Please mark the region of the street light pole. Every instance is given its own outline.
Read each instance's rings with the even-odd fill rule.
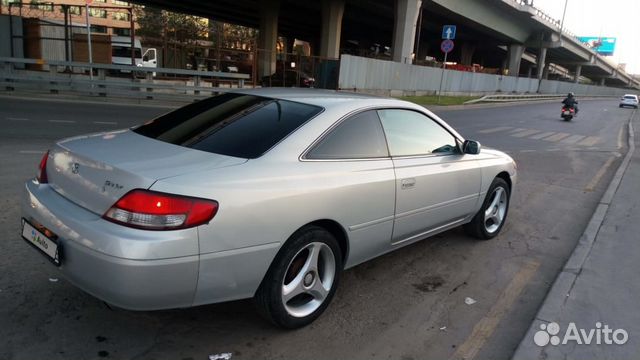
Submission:
[[[564,29],[564,22],[567,9],[568,1],[569,0],[565,0],[564,8],[561,22],[560,27],[560,40],[562,43],[562,33]]]

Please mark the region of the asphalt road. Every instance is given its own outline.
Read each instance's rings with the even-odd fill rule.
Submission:
[[[281,331],[258,317],[249,300],[167,311],[135,312],[113,309],[66,282],[48,262],[20,239],[18,197],[23,182],[34,174],[41,155],[56,138],[126,127],[145,121],[164,112],[166,108],[0,98],[0,197],[2,209],[0,220],[0,359],[208,359],[208,355],[231,351],[234,359],[329,359],[333,358],[418,359],[509,359],[531,322],[551,283],[573,249],[618,164],[623,149],[624,127],[633,110],[618,108],[616,100],[582,101],[579,118],[569,123],[559,120],[559,103],[545,103],[475,109],[436,111],[466,137],[510,153],[519,164],[519,180],[505,228],[498,238],[484,242],[472,241],[459,228],[404,248],[346,271],[332,304],[318,321],[298,331]],[[464,303],[467,296],[477,301],[471,305]]]

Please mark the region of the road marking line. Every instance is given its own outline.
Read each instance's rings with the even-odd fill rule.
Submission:
[[[616,158],[617,157],[613,156],[608,159],[598,171],[588,184],[585,186],[584,191],[590,192],[594,191],[595,188],[610,166],[612,165]]]
[[[30,119],[26,118],[22,118],[10,117],[6,117],[7,120],[14,121],[27,121]]]
[[[556,134],[543,139],[546,141],[549,141],[556,142],[561,140],[571,135],[572,134],[566,133],[558,133]]]
[[[600,141],[600,137],[590,136],[586,138],[578,143],[578,145],[585,146],[592,146],[596,144]]]
[[[501,126],[503,127],[498,127],[494,128],[486,129],[478,131],[478,133],[481,133],[485,134],[499,132],[507,130],[513,128],[509,126]]]
[[[76,123],[76,121],[66,120],[48,120],[49,122],[56,123]]]
[[[512,134],[511,135],[511,136],[521,138],[541,132],[541,130],[527,130]]]
[[[471,334],[465,341],[455,352],[450,359],[462,359],[469,360],[474,358],[487,340],[494,332],[501,319],[508,313],[511,307],[517,299],[522,291],[536,272],[540,264],[538,261],[530,261],[523,265],[502,293],[486,315],[475,325]]]
[[[511,135],[512,134],[523,131],[528,130],[529,129],[523,128],[517,128],[510,131]]]
[[[97,124],[103,124],[112,125],[116,125],[119,123],[115,122],[101,121],[95,121],[92,123]]]
[[[580,135],[573,135],[561,141],[563,143],[570,144],[574,144],[583,139],[587,137],[586,136]]]
[[[557,133],[553,132],[544,132],[546,133],[539,134],[532,136],[528,137],[531,139],[533,139],[537,140],[541,139],[545,137],[551,136],[552,135]]]
[[[44,154],[45,151],[43,150],[20,150],[19,153],[22,154]]]

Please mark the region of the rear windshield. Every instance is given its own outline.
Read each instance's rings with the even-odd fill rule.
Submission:
[[[229,93],[206,99],[181,108],[157,118],[146,124],[134,129],[135,133],[173,144],[214,153],[250,159],[259,157],[307,121],[322,111],[320,107],[283,100],[240,94]]]
[[[625,95],[624,98],[627,99],[631,99],[635,100],[637,97],[634,95]]]

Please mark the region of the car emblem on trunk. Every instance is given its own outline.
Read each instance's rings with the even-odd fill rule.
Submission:
[[[75,162],[72,164],[71,165],[71,172],[74,174],[78,174],[79,170],[79,163]]]

